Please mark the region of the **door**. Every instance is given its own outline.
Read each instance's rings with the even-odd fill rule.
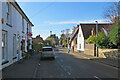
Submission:
[[[20,59],[20,36],[18,34],[17,41],[17,61],[21,60]]]

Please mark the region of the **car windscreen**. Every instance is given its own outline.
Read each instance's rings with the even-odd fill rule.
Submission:
[[[52,51],[52,48],[43,48],[43,51]]]

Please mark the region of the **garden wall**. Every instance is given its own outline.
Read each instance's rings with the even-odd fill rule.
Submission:
[[[115,59],[119,59],[119,57],[118,57],[120,54],[120,53],[119,49],[98,49],[99,55],[99,57],[104,58]]]
[[[84,54],[95,56],[96,52],[95,48],[95,44],[85,44]]]
[[[115,59],[119,59],[120,55],[120,50],[118,49],[102,49],[98,48],[98,53],[100,58],[104,58]],[[85,47],[84,54],[95,56],[96,56],[96,48],[95,44],[85,44]],[[118,56],[119,56],[119,57],[118,58]]]

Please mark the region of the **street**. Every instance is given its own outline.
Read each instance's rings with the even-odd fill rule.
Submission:
[[[55,50],[56,54],[56,59],[54,60],[49,59],[45,59],[40,61],[38,67],[37,66],[36,71],[35,78],[97,78],[98,80],[102,80],[99,78],[118,78],[118,69],[107,65],[96,62],[86,59],[85,59],[81,57],[75,57],[74,55],[66,53],[65,50],[60,48],[61,49]]]

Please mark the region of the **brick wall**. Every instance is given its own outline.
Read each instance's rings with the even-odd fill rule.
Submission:
[[[98,49],[99,55],[99,57],[103,58],[107,58],[114,59],[112,58],[116,59],[118,56],[119,54],[120,56],[120,52],[117,51],[120,49]]]
[[[118,59],[118,54],[120,57],[120,50],[118,49],[102,49],[98,48],[98,53],[100,58],[107,58],[114,59]],[[96,48],[95,44],[85,44],[85,47],[84,54],[95,56],[96,56],[96,49],[94,48]]]
[[[85,44],[85,47],[84,54],[95,56],[95,45],[93,44]]]

